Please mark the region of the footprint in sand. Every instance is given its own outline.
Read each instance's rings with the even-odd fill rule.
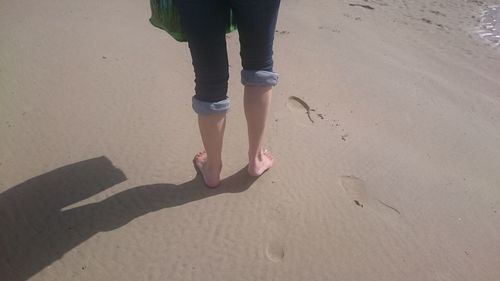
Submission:
[[[354,176],[340,176],[340,183],[346,193],[350,198],[356,206],[363,208],[371,209],[375,211],[379,214],[388,217],[398,217],[402,214],[398,209],[374,197],[369,195],[364,181]]]
[[[266,255],[268,259],[274,262],[279,262],[283,260],[285,255],[285,252],[284,243],[279,241],[273,241],[268,244],[268,245],[266,249]]]
[[[311,123],[315,123],[311,117],[311,111],[313,111],[310,107],[305,101],[298,97],[294,96],[290,96],[288,99],[287,104],[288,108],[292,111],[301,113],[305,113],[309,119]]]
[[[274,262],[278,262],[282,261],[285,257],[286,249],[285,244],[287,240],[288,233],[292,223],[291,216],[296,217],[297,214],[293,215],[289,212],[294,210],[291,208],[287,208],[283,205],[279,205],[274,208],[270,209],[270,213],[268,214],[269,222],[268,230],[270,235],[270,239],[267,244],[265,251],[266,256],[270,261]]]

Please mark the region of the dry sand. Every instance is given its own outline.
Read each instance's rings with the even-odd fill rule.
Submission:
[[[237,34],[228,35],[231,69],[230,94],[233,104],[226,131],[223,177],[228,178],[218,190],[204,189],[190,162],[201,146],[190,104],[194,76],[187,47],[149,24],[149,1],[58,1],[0,1],[0,219],[0,280],[303,280],[500,280],[500,53],[474,34],[482,8],[495,1],[431,0],[305,1],[285,0],[282,5],[275,45],[276,70],[280,73],[268,129],[269,146],[277,159],[276,167],[255,181],[244,175],[246,134],[242,103]]]

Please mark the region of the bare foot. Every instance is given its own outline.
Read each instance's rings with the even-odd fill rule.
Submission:
[[[204,182],[206,186],[210,188],[214,188],[219,186],[221,182],[220,179],[220,174],[222,166],[221,164],[218,168],[219,169],[214,169],[210,167],[208,167],[207,160],[207,155],[205,151],[201,152],[200,152],[194,157],[193,162],[198,173],[201,173]]]
[[[248,173],[252,176],[260,176],[270,168],[272,167],[273,163],[273,158],[271,154],[268,150],[262,150],[257,156],[254,160],[249,162],[248,167]]]

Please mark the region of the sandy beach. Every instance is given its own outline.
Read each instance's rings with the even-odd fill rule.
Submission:
[[[282,1],[275,41],[275,68],[281,79],[275,90],[267,134],[268,146],[276,159],[275,167],[256,180],[245,173],[247,146],[237,31],[227,35],[230,69],[229,95],[232,105],[227,124],[223,156],[223,184],[217,189],[205,189],[190,160],[202,147],[191,102],[194,76],[187,44],[174,41],[167,33],[150,25],[150,1],[55,1],[0,1],[0,279],[4,281],[44,280],[173,280],[252,280],[489,281],[500,281],[500,48],[490,45],[477,34],[481,14],[489,5],[500,5],[499,1],[443,0],[354,0]]]

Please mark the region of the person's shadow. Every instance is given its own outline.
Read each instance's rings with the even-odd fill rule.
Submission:
[[[151,212],[184,204],[223,193],[235,193],[244,191],[250,187],[255,180],[243,169],[223,181],[221,186],[215,189],[206,188],[198,178],[179,185],[169,184],[156,184],[134,187],[118,193],[102,201],[64,210],[63,208],[78,202],[126,180],[124,173],[113,165],[105,156],[68,165],[28,180],[7,190],[0,194],[0,278],[6,281],[24,281],[62,257],[66,253],[99,232],[112,230],[121,227],[136,218]]]

